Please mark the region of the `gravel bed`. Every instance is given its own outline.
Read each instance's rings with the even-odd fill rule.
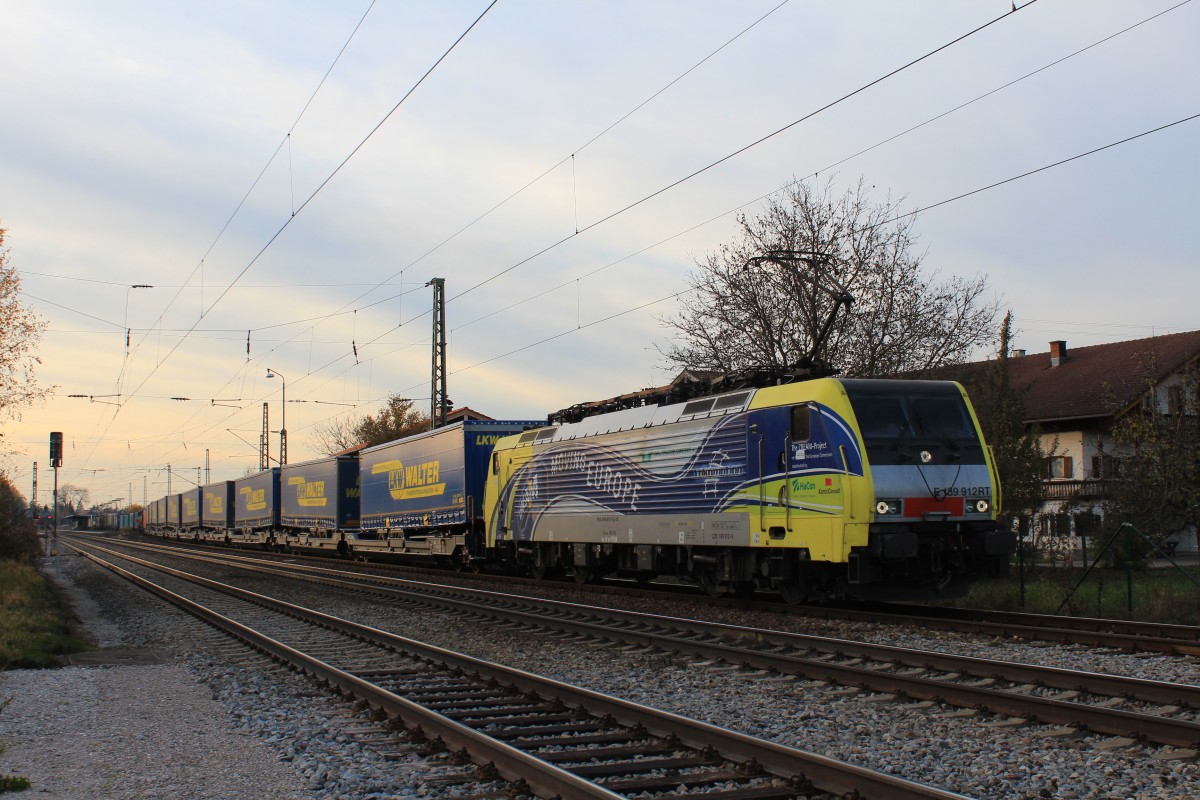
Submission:
[[[404,743],[380,745],[359,739],[380,739],[390,732],[307,678],[279,668],[216,631],[79,557],[59,556],[43,567],[69,600],[93,642],[102,647],[151,649],[164,664],[0,672],[0,732],[0,772],[29,778],[32,797],[144,800],[151,798],[269,798],[273,800],[387,800],[398,798],[506,797],[507,784],[473,781],[473,768],[448,765],[443,754],[426,754]],[[387,761],[384,752],[401,753]]]
[[[891,702],[811,681],[772,681],[701,665],[689,657],[631,652],[618,647],[569,645],[541,635],[493,631],[450,614],[412,611],[396,605],[308,585],[299,588],[259,577],[239,577],[227,567],[214,572],[219,579],[244,585],[421,640],[791,745],[979,798],[1200,798],[1200,766],[1166,748],[1134,745],[1107,749],[1113,741],[1103,737],[1056,738],[1043,726],[1007,727],[988,715],[969,716],[949,707]],[[815,620],[779,614],[723,610],[699,600],[639,600],[626,602],[608,598],[602,602],[629,607],[650,606],[655,613],[710,618],[758,626],[904,643],[920,647],[1163,679],[1197,682],[1197,664],[1190,659],[1133,656],[1077,648],[973,638],[960,633],[904,631],[888,626]],[[570,586],[538,588],[538,593],[587,603],[588,594]],[[211,569],[191,564],[190,569],[205,574]],[[448,575],[444,583],[467,578]],[[249,701],[237,696],[235,705]]]
[[[1136,745],[1110,747],[1117,742],[1103,736],[1053,737],[1049,726],[1007,727],[1006,721],[942,706],[893,702],[813,681],[772,681],[698,664],[696,659],[664,654],[640,654],[615,646],[575,646],[532,633],[494,632],[450,614],[411,611],[317,587],[289,588],[283,581],[252,579],[260,589],[322,608],[326,611],[418,639],[779,742],[979,798],[1200,798],[1200,766],[1170,748]],[[1115,661],[1119,667],[1105,670],[1162,679],[1169,673],[1195,674],[1196,664],[1189,659],[1129,656],[1065,647],[976,640],[960,635],[913,634],[911,639],[924,647],[1069,666]],[[704,613],[700,602],[654,601],[654,612],[687,616],[713,616],[753,623],[760,614],[743,612]],[[872,633],[885,640],[884,626],[855,625],[835,631],[844,636]],[[756,622],[765,627],[782,627],[780,614]],[[584,600],[579,591],[567,587],[552,592]]]
[[[629,597],[610,594],[601,595],[563,583],[545,583],[507,591],[584,604],[606,605],[640,612],[707,620],[767,629],[841,638],[969,656],[996,659],[1179,683],[1200,685],[1200,658],[1144,653],[1131,653],[1118,650],[1029,640],[1007,639],[942,630],[921,630],[889,624],[815,618],[775,611],[733,609],[716,605],[703,598],[665,596],[650,598]],[[506,591],[504,587],[483,577],[448,574],[430,580]]]
[[[228,723],[224,708],[183,666],[174,664],[101,668],[70,667],[56,670],[28,670],[0,673],[0,698],[12,700],[0,713],[0,773],[20,775],[31,780],[33,796],[65,798],[156,798],[170,796],[200,798],[264,797],[299,800],[315,797],[292,771],[275,759],[263,743],[237,735]]]

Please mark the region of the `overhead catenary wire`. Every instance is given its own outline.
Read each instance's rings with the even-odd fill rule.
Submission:
[[[1199,113],[1176,121],[1064,159],[1016,175],[926,206],[924,210],[937,208],[981,193],[1112,148],[1199,118]],[[576,326],[504,353],[461,368],[452,369],[449,374],[456,374],[524,351],[629,314],[683,295],[695,290],[685,289],[680,291],[585,324],[578,320]],[[910,212],[877,224],[881,225],[918,212]],[[347,358],[343,355],[331,360],[322,369]],[[400,390],[407,393],[425,384],[420,383]],[[368,342],[374,343],[385,334]],[[374,361],[374,356],[366,361]]]
[[[827,173],[848,162],[1009,88],[1119,37],[1192,2],[1192,0],[1183,0],[1178,3],[1091,43],[948,109],[812,172],[808,176]],[[456,326],[455,331],[467,327],[550,294],[579,280],[589,277],[680,237],[772,197],[804,180],[800,179],[787,182],[782,189],[777,188],[661,239],[645,247],[501,308],[494,310]]]
[[[1035,4],[1039,0],[1030,0],[1019,8],[1014,5],[1011,12],[1007,12],[947,42],[820,107],[710,163],[581,228],[575,233],[562,238],[531,255],[505,268],[448,299],[448,302],[458,299],[486,285],[578,236],[604,224],[653,199],[770,140],[804,122],[850,99],[949,48]]]
[[[811,112],[779,129],[751,143],[716,161],[662,188],[638,201],[610,214],[603,218],[594,222],[580,230],[577,225],[576,235],[595,227],[619,215],[624,213],[654,197],[659,195],[685,182],[734,157],[770,139],[826,110],[833,107],[847,99],[856,95],[877,84],[922,61],[941,51],[946,49],[963,40],[989,27],[1002,19],[1004,19],[1011,15],[1011,13],[1006,13],[966,33],[961,35],[950,41],[936,48],[898,68],[852,91],[816,110]],[[300,208],[293,212],[292,217],[288,218],[280,229],[276,233],[251,260],[231,283],[214,302],[213,306],[222,299],[229,290],[240,278],[258,259],[278,236],[290,223],[298,211],[303,209],[307,204],[328,182],[354,154],[379,128],[387,118],[386,115],[383,121],[382,119],[355,149],[343,161],[325,181],[301,204]],[[706,61],[718,52],[726,47],[733,41],[744,33],[752,28],[784,4],[782,3],[772,9],[757,20],[750,26],[745,29],[732,39],[728,41],[719,48],[711,53],[695,65],[666,86],[661,89],[645,101],[630,112],[625,115],[599,133],[581,147],[576,149],[577,152],[585,147],[595,141],[622,121],[628,117],[660,94]],[[451,298],[452,301],[474,290],[517,267],[559,245],[566,241],[572,237],[567,237],[543,250],[494,275],[482,282],[476,284]],[[175,351],[191,332],[195,330],[196,326],[194,324],[185,334],[168,353],[167,358]],[[388,116],[397,109],[402,102],[415,90],[416,86],[414,86],[389,113]],[[136,394],[145,383],[149,376],[146,377],[134,390],[131,394]],[[480,16],[480,19],[493,6],[489,5]],[[1024,8],[1038,1],[1032,0],[1021,8]],[[469,27],[466,33],[465,31],[458,41],[462,39],[470,29]],[[568,158],[574,162],[574,152]],[[510,195],[502,204],[516,194],[515,192],[514,195]],[[437,66],[436,62],[434,66],[430,68],[430,72]],[[419,86],[424,77],[416,84]],[[518,193],[528,187],[524,187],[516,193]],[[474,224],[472,221],[467,227]],[[396,275],[388,277],[389,280]],[[160,363],[166,359],[160,359]],[[335,315],[341,311],[334,312]],[[540,179],[541,175],[535,181]],[[366,295],[360,295],[360,298]],[[426,76],[430,73],[427,71]],[[153,375],[153,371],[149,374]],[[483,218],[481,217],[474,221]]]
[[[575,156],[599,140],[718,54],[755,28],[786,4],[789,0],[783,0],[756,19],[621,116],[593,135],[584,143],[573,149],[572,153],[562,158],[515,190],[397,271],[329,314],[329,318],[347,312],[351,305],[366,297],[392,279],[403,275],[405,271],[414,267],[542,180],[569,161],[573,164]],[[410,320],[420,319],[430,312],[426,310]]]
[[[436,69],[458,46],[496,4],[500,0],[493,0],[484,9],[407,91],[383,117],[317,187],[305,199],[236,275],[207,309],[211,310],[220,303],[237,282],[252,268],[271,245],[308,205],[329,183]],[[135,396],[163,363],[173,355],[185,339],[186,335],[166,354],[129,394]],[[119,408],[109,420],[105,430],[109,429],[119,414]],[[199,326],[199,319],[189,331]]]
[[[1020,177],[1023,177],[1021,176],[1017,176],[1013,178],[1011,178],[1005,181],[1006,182],[1013,180],[1015,180]],[[980,191],[982,191],[990,187],[983,187],[983,188],[976,190],[973,193]],[[943,203],[948,202],[957,198],[951,198],[951,200],[943,201]],[[1052,166],[1054,165],[1048,165],[1047,167],[1039,168],[1041,169],[1045,169],[1050,167],[1048,166]],[[928,206],[926,209],[936,207],[934,206]],[[1075,158],[1082,157],[1083,154],[1080,155],[1082,156],[1078,156]],[[1114,143],[1114,145],[1110,145],[1108,146],[1113,146],[1117,143]],[[593,324],[595,323],[589,323],[589,325]],[[966,195],[961,196],[964,197],[968,195]],[[1059,162],[1062,163],[1066,163],[1064,162]],[[1033,174],[1031,173],[1026,173],[1029,174]],[[999,184],[994,184],[997,185],[1001,185]],[[534,345],[529,345],[532,346],[536,346]],[[526,348],[521,348],[524,349],[528,349]],[[1175,124],[1177,123],[1173,123],[1171,124]]]

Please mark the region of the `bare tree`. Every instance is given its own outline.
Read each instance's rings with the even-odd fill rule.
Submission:
[[[314,448],[328,455],[358,447],[372,446],[402,438],[430,429],[430,416],[417,410],[411,399],[392,394],[385,405],[379,408],[375,415],[366,415],[360,418],[339,417],[314,425],[310,441]]]
[[[87,506],[90,496],[90,492],[87,488],[68,483],[64,483],[58,487],[58,498],[60,510],[68,512],[81,511]]]
[[[348,450],[362,444],[357,432],[361,419],[350,416],[338,416],[313,425],[309,439],[310,446],[315,450],[326,455],[330,455]]]
[[[900,212],[902,199],[874,203],[864,180],[838,198],[829,182],[818,188],[807,182],[792,182],[755,217],[740,215],[736,240],[701,259],[688,279],[694,291],[685,296],[678,314],[660,321],[674,332],[676,341],[662,353],[670,366],[729,372],[750,367],[787,367],[797,364],[812,348],[834,302],[832,298],[789,272],[747,265],[751,258],[772,251],[788,250],[825,254],[829,275],[854,296],[853,306],[833,323],[823,357],[850,376],[886,376],[965,361],[975,349],[995,344],[999,301],[989,297],[986,276],[954,277],[942,283],[921,268],[925,254],[915,252],[914,217]]]
[[[51,389],[39,387],[35,381],[36,367],[42,363],[35,353],[47,324],[20,301],[20,277],[10,261],[8,250],[4,248],[7,231],[0,225],[0,412],[12,419],[19,419],[22,409],[45,398]]]

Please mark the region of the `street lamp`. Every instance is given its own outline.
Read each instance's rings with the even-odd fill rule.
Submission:
[[[286,380],[284,376],[268,367],[266,373],[266,378],[271,379],[276,377],[280,378],[282,386],[281,393],[281,409],[280,451],[279,462],[281,467],[286,464],[287,456],[286,433]]]

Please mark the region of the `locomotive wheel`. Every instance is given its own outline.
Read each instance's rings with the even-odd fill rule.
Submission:
[[[553,569],[549,566],[545,564],[540,564],[535,562],[531,564],[529,568],[530,574],[535,580],[544,580],[553,574]]]
[[[789,605],[799,605],[805,602],[807,598],[807,588],[802,580],[798,579],[781,581],[776,588],[784,602]]]
[[[573,575],[574,579],[577,584],[584,584],[591,583],[594,578],[594,570],[589,566],[575,566],[573,570]]]

